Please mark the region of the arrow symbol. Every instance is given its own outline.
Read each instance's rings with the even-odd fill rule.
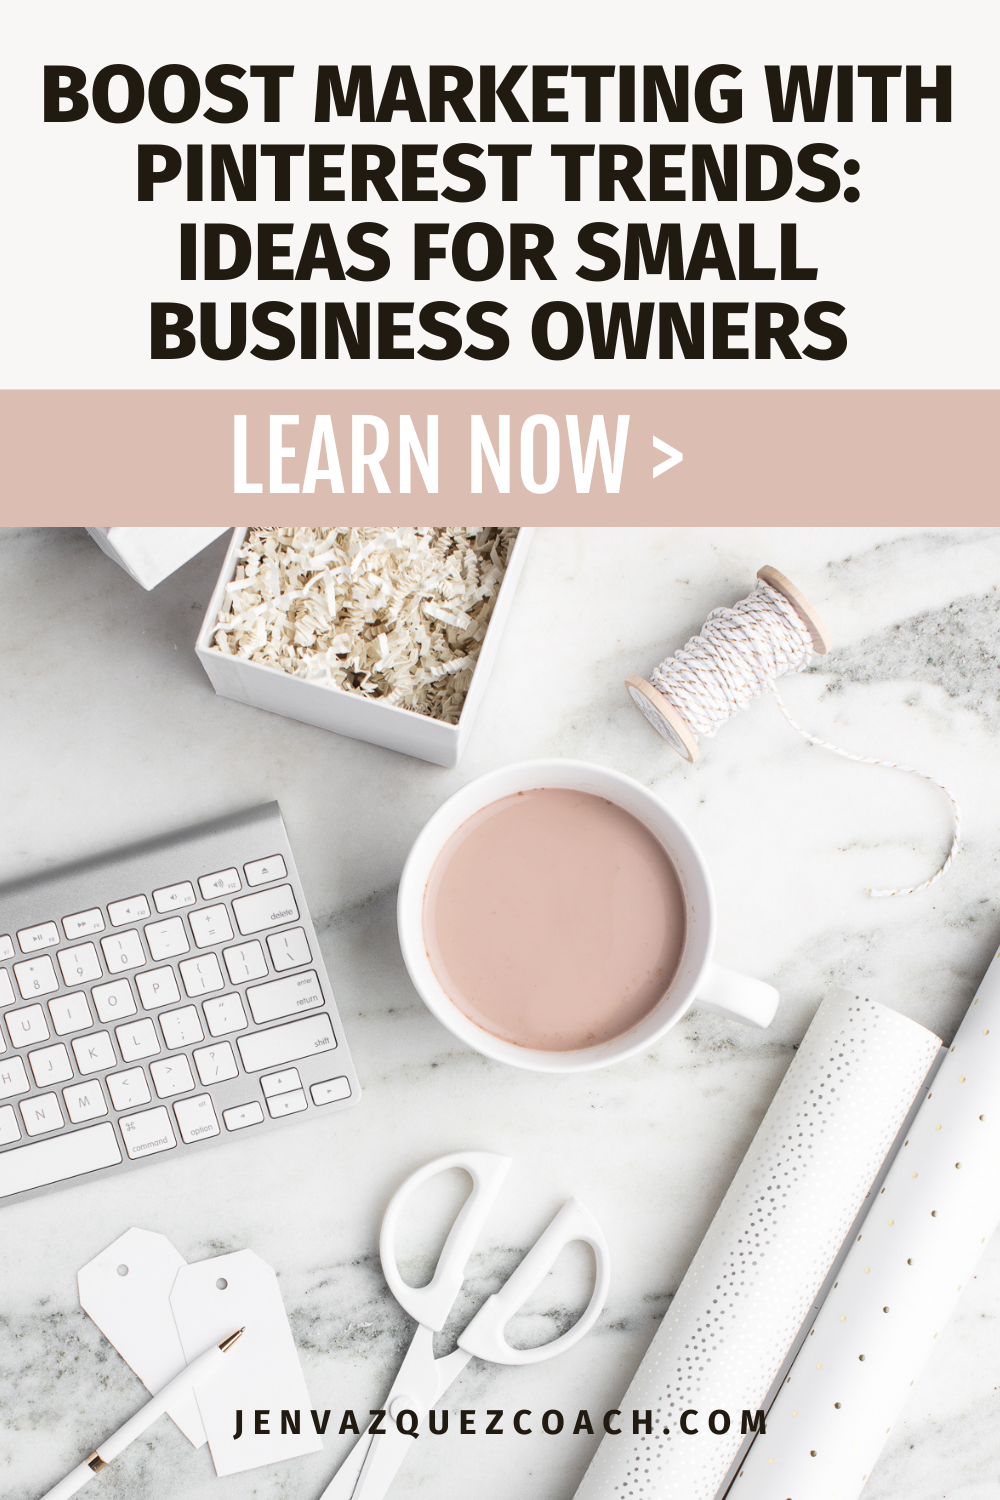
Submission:
[[[654,436],[652,440],[654,447],[669,456],[653,468],[653,478],[658,477],[665,472],[683,461],[683,454],[675,448]]]

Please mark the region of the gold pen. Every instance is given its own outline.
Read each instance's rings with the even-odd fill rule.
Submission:
[[[211,1373],[240,1338],[245,1329],[241,1328],[213,1345],[184,1368],[155,1395],[131,1418],[44,1496],[42,1500],[67,1500],[99,1473],[131,1443],[150,1427],[176,1398],[210,1377]]]

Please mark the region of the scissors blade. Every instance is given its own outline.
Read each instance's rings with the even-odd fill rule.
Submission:
[[[353,1500],[361,1473],[371,1447],[376,1440],[365,1434],[359,1438],[318,1500]]]
[[[351,1500],[382,1500],[401,1466],[413,1439],[402,1435],[394,1426],[388,1425],[384,1434],[372,1439]]]
[[[433,1353],[433,1331],[424,1325],[418,1325],[402,1365],[385,1402],[384,1431],[376,1436],[364,1435],[356,1444],[320,1500],[382,1500],[406,1457],[413,1438],[396,1428],[395,1419],[401,1410],[413,1411],[417,1416],[417,1436],[427,1431],[429,1410],[468,1363],[471,1356],[460,1350],[436,1360]]]
[[[376,1500],[383,1495],[402,1463],[412,1439],[401,1434],[394,1426],[395,1411],[403,1407],[417,1411],[420,1431],[426,1427],[427,1411],[471,1356],[457,1352],[442,1361],[433,1359],[433,1330],[418,1324],[403,1362],[385,1401],[384,1433],[374,1436],[364,1433],[357,1441],[320,1498],[326,1500]]]

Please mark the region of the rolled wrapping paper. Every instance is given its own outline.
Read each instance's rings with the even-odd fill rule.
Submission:
[[[838,1275],[837,1280],[769,1414],[766,1435],[756,1439],[729,1494],[733,1500],[856,1500],[885,1442],[1000,1217],[1000,955],[992,963]]]
[[[915,1022],[867,1000],[837,994],[823,1000],[749,1149],[620,1406],[622,1410],[621,1435],[604,1437],[576,1495],[579,1500],[712,1500],[741,1448],[741,1412],[761,1408],[940,1047],[938,1038]],[[632,1411],[652,1413],[652,1433],[631,1436]],[[730,1413],[730,1429],[721,1435],[708,1430],[708,1417],[718,1410]],[[699,1413],[687,1422],[698,1434],[682,1435],[679,1421],[686,1410]]]

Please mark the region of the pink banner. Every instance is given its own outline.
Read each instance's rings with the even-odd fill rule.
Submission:
[[[998,393],[981,391],[674,392],[620,391],[76,391],[0,392],[0,429],[6,472],[0,517],[5,524],[233,524],[255,518],[272,524],[327,524],[345,511],[354,524],[468,523],[470,516],[500,524],[648,525],[982,524],[997,518],[997,488],[990,436],[998,427]]]

